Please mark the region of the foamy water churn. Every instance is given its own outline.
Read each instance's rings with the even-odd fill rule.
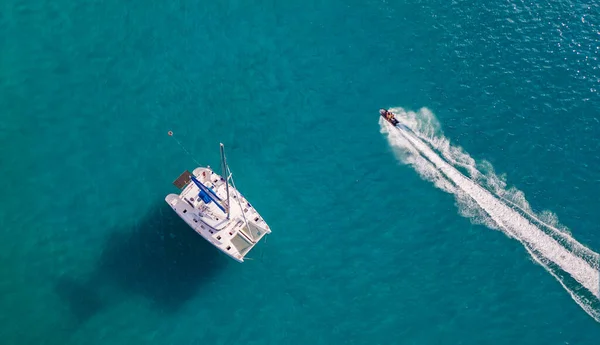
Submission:
[[[494,173],[493,167],[487,162],[477,162],[459,147],[454,145],[442,134],[439,123],[430,110],[422,109],[418,112],[406,111],[400,107],[391,110],[403,126],[396,128],[380,117],[381,132],[385,134],[400,161],[413,167],[422,178],[433,183],[437,187],[455,196],[460,214],[470,219],[475,223],[500,230],[510,237],[522,243],[531,257],[549,272],[584,310],[600,323],[600,286],[599,255],[574,239],[566,227],[560,224],[557,218],[552,212],[546,211],[537,214],[530,207],[523,193],[515,188],[508,188],[506,182]]]

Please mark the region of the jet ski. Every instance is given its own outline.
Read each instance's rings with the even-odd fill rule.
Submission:
[[[379,111],[380,115],[394,126],[395,126],[400,122],[395,118],[393,113],[388,111],[384,109],[380,109]]]

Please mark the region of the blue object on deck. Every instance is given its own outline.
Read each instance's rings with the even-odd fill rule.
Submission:
[[[218,207],[225,213],[227,212],[226,211],[222,205],[216,200],[215,201],[215,197],[219,200],[220,200],[213,191],[206,187],[206,186],[196,179],[196,177],[192,175],[191,178],[192,180],[200,190],[199,197],[201,197],[204,202],[208,203],[212,200],[215,204]],[[207,200],[206,198],[208,198],[208,202]]]
[[[202,190],[201,189],[198,195],[207,205],[209,203],[213,200]]]

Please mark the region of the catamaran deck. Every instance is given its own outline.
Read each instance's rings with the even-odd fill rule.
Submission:
[[[183,174],[173,183],[183,189],[180,194],[169,194],[165,199],[168,203],[189,226],[218,248],[239,262],[243,262],[244,256],[267,234],[271,232],[266,222],[258,212],[234,186],[226,183],[225,179],[208,167],[199,167],[193,170],[193,176],[215,196],[220,205],[213,202],[205,202],[200,195],[201,190],[196,184],[190,181],[191,177],[189,172]],[[229,219],[221,206],[225,209],[229,208]],[[229,206],[227,202],[227,189],[229,189]]]

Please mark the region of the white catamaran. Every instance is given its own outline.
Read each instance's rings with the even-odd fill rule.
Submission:
[[[204,238],[229,256],[239,262],[243,262],[246,255],[265,235],[271,233],[270,228],[258,212],[239,192],[236,188],[224,154],[224,146],[220,143],[222,172],[225,178],[211,170],[210,166],[204,167],[198,167],[191,173],[186,170],[172,183],[181,190],[181,194],[170,194],[166,196],[165,200],[179,216],[193,229]]]

